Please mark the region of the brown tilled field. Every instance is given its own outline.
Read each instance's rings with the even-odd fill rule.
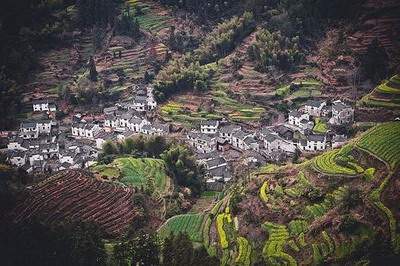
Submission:
[[[73,170],[65,170],[58,173],[40,183],[32,188],[24,199],[19,202],[11,215],[12,220],[16,223],[20,223],[35,218],[43,219],[49,225],[65,221],[73,221],[92,222],[98,225],[107,233],[113,236],[117,236],[126,232],[132,223],[139,214],[131,199],[135,191],[131,188],[126,188],[110,183],[97,180],[84,172]]]

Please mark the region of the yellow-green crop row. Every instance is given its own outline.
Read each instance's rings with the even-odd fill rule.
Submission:
[[[261,187],[260,190],[260,198],[261,198],[263,202],[267,203],[268,201],[268,195],[267,195],[269,187],[269,182],[267,181],[265,181]]]
[[[251,246],[245,237],[239,237],[238,236],[237,241],[239,248],[238,256],[236,257],[235,262],[240,265],[250,266],[249,265],[251,264],[251,258],[250,260],[251,252]]]

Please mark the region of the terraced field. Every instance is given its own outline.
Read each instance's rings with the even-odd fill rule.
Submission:
[[[291,256],[283,251],[283,248],[289,238],[289,233],[285,225],[274,224],[270,222],[266,222],[262,225],[268,232],[269,236],[267,241],[264,246],[263,251],[263,255],[268,262],[272,265],[286,265],[293,266],[297,265],[296,260]]]
[[[191,241],[201,243],[203,240],[203,228],[205,225],[207,215],[201,214],[186,214],[182,215],[178,215],[171,218],[158,230],[158,235],[163,239],[171,235],[171,234],[176,235],[180,233],[187,234]]]
[[[325,174],[332,175],[345,175],[352,176],[363,173],[364,169],[360,166],[357,163],[351,155],[349,154],[353,148],[351,145],[346,145],[340,149],[329,151],[323,154],[316,157],[313,161],[313,165],[314,169]]]
[[[379,85],[370,93],[364,96],[357,104],[363,105],[369,107],[377,107],[396,108],[400,108],[400,74],[398,74],[385,81],[384,81]]]
[[[172,18],[169,15],[158,12],[156,8],[153,3],[147,1],[133,0],[128,1],[130,7],[135,11],[135,15],[135,19],[137,19],[141,28],[145,30],[155,34],[163,29],[168,29],[172,23],[169,23]],[[140,14],[136,12],[138,10],[140,10]]]
[[[134,190],[130,188],[125,188],[111,183],[99,181],[83,172],[70,170],[66,170],[57,173],[51,177],[36,185],[32,189],[28,191],[27,196],[19,202],[12,213],[11,218],[15,223],[19,223],[36,218],[43,220],[47,224],[52,224],[70,221],[77,221],[92,222],[98,225],[108,233],[113,236],[117,236],[125,233],[131,225],[138,213],[131,200]]]
[[[275,92],[275,96],[276,95],[283,98],[297,99],[298,98],[305,98],[316,97],[321,96],[321,85],[322,85],[320,81],[313,79],[306,79],[304,80],[296,80],[291,83],[292,84],[286,85],[282,85],[277,88]]]
[[[145,158],[139,158],[125,157],[116,159],[109,165],[100,165],[93,167],[93,171],[97,172],[102,175],[107,176],[114,176],[118,177],[120,182],[129,186],[137,187],[138,188],[142,187],[146,187],[148,183],[148,179],[151,178],[154,180],[154,184],[157,190],[161,192],[168,190],[169,178],[167,175],[165,165],[163,161],[159,159]]]
[[[186,125],[190,127],[199,122],[208,119],[218,119],[226,117],[233,121],[246,122],[254,122],[259,120],[266,109],[248,104],[243,104],[229,96],[227,92],[223,90],[214,90],[202,97],[196,95],[186,94],[174,97],[174,99],[161,106],[160,113],[164,120],[168,121],[172,121]]]
[[[390,168],[393,169],[399,164],[400,160],[399,152],[400,150],[400,122],[389,122],[376,126],[363,135],[357,143],[357,147],[358,147],[372,153],[379,158],[380,158],[389,164]]]

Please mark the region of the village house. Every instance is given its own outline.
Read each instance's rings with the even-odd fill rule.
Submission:
[[[335,135],[331,138],[333,139],[331,141],[333,150],[334,148],[338,148],[344,145],[347,141],[347,139],[345,135]]]
[[[108,114],[110,115],[105,115],[104,126],[104,127],[113,128],[118,128],[119,126],[119,119],[116,115],[112,114]]]
[[[314,117],[320,117],[322,114],[322,110],[325,105],[326,107],[326,102],[321,100],[308,100],[304,105],[304,112]]]
[[[56,112],[57,109],[55,104],[46,100],[36,100],[32,102],[32,107],[34,112]]]
[[[39,134],[38,124],[35,122],[22,122],[20,126],[20,136],[24,139],[34,139],[38,138]]]
[[[232,135],[232,143],[233,147],[237,148],[241,150],[245,150],[249,148],[245,142],[245,140],[248,136],[249,137],[254,135],[251,133],[245,132],[241,130],[237,130],[239,131],[235,131]]]
[[[288,122],[289,124],[297,126],[302,128],[305,125],[303,124],[309,122],[309,114],[307,113],[302,113],[298,111],[294,110],[295,111],[291,111],[288,116]],[[306,121],[303,121],[304,120]]]
[[[326,137],[325,135],[311,134],[309,134],[305,136],[305,139],[301,139],[298,144],[298,148],[302,151],[321,151],[325,150],[327,146]]]
[[[118,110],[118,107],[116,106],[111,106],[113,107],[108,107],[103,109],[103,113],[106,115],[115,115]]]
[[[9,140],[7,145],[7,149],[10,150],[19,150],[23,151],[27,150],[27,149],[24,144],[27,142],[21,137],[19,136],[11,136]]]
[[[138,117],[136,116],[134,116],[129,120],[128,127],[131,131],[139,133],[143,131],[142,130],[143,126],[147,125],[151,124],[150,123],[147,119]]]
[[[351,106],[347,105],[339,100],[338,101],[334,101],[332,104],[332,116],[329,121],[330,124],[337,125],[348,124],[353,122],[354,116],[354,110]]]
[[[237,131],[241,130],[241,127],[236,125],[226,125],[228,126],[224,126],[219,129],[219,134],[220,138],[227,140],[231,145],[232,143],[232,134]]]
[[[252,134],[251,136],[248,136],[243,140],[244,144],[244,149],[242,150],[249,150],[260,151],[260,144],[255,138]]]
[[[38,133],[41,134],[50,134],[51,132],[52,125],[52,121],[50,120],[40,120],[35,123],[37,123]]]
[[[19,150],[14,150],[9,152],[8,157],[11,164],[17,166],[17,167],[21,167],[25,165],[26,164],[26,160],[27,156],[26,157],[26,152]]]
[[[208,153],[212,152],[216,150],[216,138],[213,136],[192,131],[187,134],[187,138],[190,145],[196,148],[198,152],[203,153]]]
[[[272,152],[281,151],[287,153],[294,153],[296,149],[296,144],[291,141],[283,139],[283,138],[278,135],[278,134],[267,129],[263,129],[260,134],[262,139],[264,140],[264,148],[267,154],[271,154]]]
[[[133,101],[132,104],[127,108],[135,110],[139,112],[143,112],[146,111],[147,107],[147,97],[145,96],[135,96]]]
[[[43,157],[43,159],[46,159],[58,157],[59,153],[59,147],[58,143],[44,143],[46,144],[41,144],[39,150],[41,153]]]
[[[215,134],[218,132],[219,122],[220,121],[214,120],[206,120],[201,122],[200,129],[201,133],[206,134]]]
[[[101,148],[102,150],[103,144],[107,141],[112,141],[116,140],[116,136],[111,132],[99,131],[94,136],[96,144],[96,148],[100,150]]]
[[[71,127],[72,136],[76,137],[77,138],[81,138],[94,139],[94,136],[96,132],[100,130],[100,129],[99,125],[91,123],[89,124],[83,123],[85,122],[81,122],[79,123],[73,123]]]

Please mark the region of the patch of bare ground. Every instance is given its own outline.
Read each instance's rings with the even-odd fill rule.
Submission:
[[[359,20],[360,22],[358,26],[347,38],[347,42],[349,46],[355,53],[362,54],[366,53],[369,45],[374,39],[377,39],[381,46],[389,52],[398,50],[400,45],[397,38],[400,32],[400,18],[398,15],[400,11],[400,2],[393,0],[381,0],[379,1],[369,0],[364,3],[363,7],[366,11],[364,16]]]
[[[63,47],[54,48],[46,52],[41,53],[38,57],[38,70],[34,73],[30,83],[25,85],[26,91],[24,95],[24,101],[28,102],[35,99],[45,98],[58,98],[56,87],[61,84],[66,84],[70,82],[78,69],[85,64],[88,58],[93,52],[92,41],[90,33],[81,33],[79,32],[68,38],[71,39],[66,40]]]
[[[192,207],[190,210],[190,212],[197,213],[202,213],[210,210],[214,204],[215,202],[214,197],[202,197],[198,199],[197,199],[196,203],[192,205]]]
[[[362,107],[358,107],[356,108],[355,109],[355,120],[361,122],[377,122],[392,121],[396,118],[400,116],[400,110],[391,110],[383,108],[372,108]]]

